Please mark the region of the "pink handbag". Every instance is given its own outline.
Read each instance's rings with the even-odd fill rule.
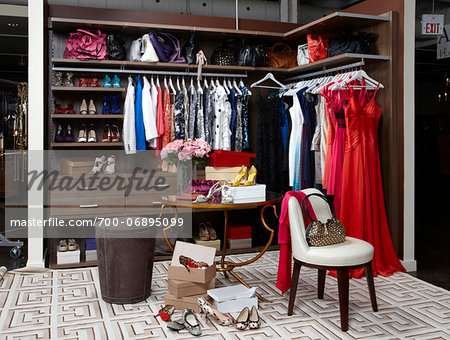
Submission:
[[[66,48],[63,57],[69,59],[78,59],[82,60],[97,59],[101,60],[107,58],[106,34],[102,34],[100,30],[96,31],[92,31],[80,29],[77,29],[77,32],[71,33],[69,37],[66,41]]]

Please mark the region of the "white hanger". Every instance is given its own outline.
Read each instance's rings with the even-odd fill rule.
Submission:
[[[192,87],[194,83],[193,82],[193,77],[191,77],[190,87],[191,85]]]
[[[166,76],[164,76],[164,88],[168,88],[168,85]]]
[[[157,87],[160,87],[160,83],[158,75],[156,81]]]
[[[172,79],[173,78],[169,77],[169,83],[170,89],[171,89],[173,94],[176,94],[176,91],[173,85]]]
[[[381,88],[385,88],[382,84],[368,76],[366,72],[362,69],[355,72],[356,73],[351,73],[352,77],[349,77],[344,80],[338,84],[336,84],[336,88],[339,89],[345,88],[345,86],[349,83],[347,82],[355,80],[362,81],[364,77],[364,79],[366,84],[365,86],[359,85],[351,85],[350,87],[357,89],[361,89],[364,88],[372,90],[374,90],[378,87]],[[333,88],[334,90],[334,85]]]
[[[153,74],[151,77],[151,82],[152,86],[155,86]]]
[[[206,77],[204,79],[204,87],[207,88],[209,87],[208,84]]]
[[[277,80],[275,78],[271,72],[267,73],[265,77],[258,81],[254,83],[250,86],[251,88],[256,87],[263,88],[276,89],[285,88],[286,86]],[[277,87],[261,85],[258,85],[266,81],[267,80],[271,80],[277,84],[278,85],[280,85]]]
[[[227,82],[227,86],[230,90],[234,87],[233,86],[230,79],[228,78]]]
[[[217,77],[215,83],[216,87],[217,87],[221,86],[218,78]]]
[[[203,91],[200,80],[198,78],[197,81],[197,90],[198,94],[203,94]]]
[[[179,79],[178,75],[177,77],[177,81],[176,82],[177,86],[177,90],[180,91],[181,91]]]
[[[184,89],[186,87],[185,83],[185,79],[186,78],[182,77],[182,88]]]
[[[225,90],[226,93],[229,94],[230,94],[230,92],[227,86],[225,78],[223,79],[223,83],[222,85]]]
[[[232,87],[233,85],[233,87],[239,95],[242,95],[242,92],[239,88],[237,84],[235,79],[233,79]]]

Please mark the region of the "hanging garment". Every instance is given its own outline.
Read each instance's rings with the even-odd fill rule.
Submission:
[[[302,189],[315,187],[315,152],[311,151],[311,147],[314,133],[316,128],[316,113],[315,108],[317,104],[317,97],[318,96],[304,92],[303,95],[305,101],[305,105],[306,111],[304,117],[305,121],[306,133],[306,143],[304,146],[305,158],[303,178],[304,180],[304,186]]]
[[[227,99],[227,94],[223,86],[218,85],[214,94],[214,108],[215,112],[214,119],[215,123],[214,148],[216,150],[231,150],[231,132],[230,128],[231,112],[231,106]]]
[[[164,130],[162,139],[162,143],[163,147],[170,143],[171,125],[171,111],[170,94],[169,89],[167,86],[164,90],[163,97],[163,114],[164,120],[163,118]]]
[[[142,102],[142,107],[143,117],[145,132],[145,139],[148,141],[158,136],[156,126],[154,107],[152,101],[150,89],[151,90],[150,84],[147,79],[144,75],[143,79]]]
[[[157,128],[158,100],[158,91],[156,86],[152,78],[151,89],[151,94],[154,116],[154,123]],[[155,149],[157,148],[157,137],[150,139],[150,145],[149,143],[150,148]]]
[[[126,154],[136,154],[136,139],[135,116],[135,91],[132,78],[128,76],[128,83],[126,96],[124,106],[124,118],[122,136],[124,142],[125,150]]]
[[[183,98],[184,112],[184,117],[185,123],[184,121],[185,131],[185,139],[189,138],[189,123],[190,109],[190,105],[188,91],[183,81],[182,87],[181,91],[182,89],[184,100]]]
[[[175,132],[174,132],[176,141],[178,139],[184,140],[185,138],[185,116],[184,107],[185,109],[184,100],[184,94],[182,90],[176,93],[175,102],[175,113],[174,126]]]
[[[242,116],[242,112],[243,108],[242,101],[242,95],[238,95],[237,98],[237,103],[236,107],[237,111],[236,125],[235,142],[235,151],[241,152],[243,148],[243,137]]]
[[[325,100],[322,96],[318,96],[319,103],[317,108],[318,112],[318,116],[319,138],[319,160],[320,166],[319,164],[320,171],[316,177],[316,183],[321,184],[323,183],[326,153],[327,143],[328,120],[328,116],[326,110]]]
[[[164,120],[163,107],[162,94],[162,90],[160,86],[158,86],[157,89],[157,131],[158,135],[157,140],[157,145],[156,149],[161,151],[163,146],[162,137],[164,133]]]
[[[188,123],[189,125],[187,138],[194,139],[195,137],[195,125],[197,117],[196,118],[197,112],[196,113],[197,108],[197,104],[198,98],[197,92],[194,86],[192,85],[191,85],[188,90],[189,110],[189,116]]]
[[[212,91],[209,87],[205,87],[204,90],[204,107],[205,135],[205,140],[211,145],[213,145],[213,140],[212,125],[214,117],[213,104],[212,95]]]
[[[364,106],[360,105],[360,100],[353,92],[345,109],[345,115],[347,130],[342,186],[340,213],[340,219],[345,226],[347,235],[353,237],[365,240],[373,245],[375,249],[372,265],[374,275],[388,276],[397,271],[405,271],[395,252],[391,238],[385,209],[379,153],[378,132],[378,126],[381,115],[381,110],[375,103],[376,91],[371,100]],[[361,277],[365,269],[351,270],[351,277]]]
[[[287,114],[286,109],[286,105],[283,101],[280,104],[280,114],[281,134],[283,151],[283,155],[286,151],[287,141],[289,129]]]
[[[135,123],[136,145],[136,149],[139,151],[146,150],[145,130],[144,126],[142,106],[142,91],[143,87],[142,80],[138,77],[136,77],[136,81],[135,114]]]
[[[235,151],[236,134],[237,124],[237,93],[235,89],[231,87],[230,93],[228,96],[228,100],[230,104],[231,110],[230,124],[231,138],[231,151]]]
[[[175,102],[176,94],[171,93],[170,96],[170,122],[171,120],[170,129],[170,142],[173,142],[175,139]]]
[[[258,109],[257,148],[256,166],[258,170],[257,179],[259,183],[265,184],[268,191],[281,193],[285,191],[281,179],[282,155],[281,127],[280,125],[280,109],[281,101],[279,97],[275,97],[266,100],[261,96],[258,97]]]
[[[242,119],[243,139],[243,149],[248,149],[250,146],[249,142],[248,125],[248,111],[249,95],[248,90],[245,86],[241,88],[242,96]]]
[[[196,112],[195,133],[195,138],[200,138],[204,140],[206,139],[205,128],[204,106],[204,98],[202,89],[200,89],[197,93],[197,105]]]
[[[289,111],[291,119],[292,125],[288,151],[289,155],[289,186],[293,186],[293,191],[297,191],[300,190],[300,182],[301,174],[299,174],[300,170],[300,154],[302,138],[303,130],[303,116],[301,113],[301,109],[299,100],[297,95],[293,95],[293,104]]]

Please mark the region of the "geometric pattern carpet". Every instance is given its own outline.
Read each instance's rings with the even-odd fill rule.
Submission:
[[[324,300],[317,299],[317,270],[302,267],[293,317],[287,317],[289,291],[282,296],[275,286],[278,263],[278,252],[268,252],[251,266],[235,269],[248,284],[258,287],[258,291],[272,303],[260,303],[259,311],[262,322],[260,329],[239,331],[234,328],[218,326],[214,321],[206,323],[203,317],[199,318],[202,328],[202,339],[450,339],[450,292],[422,281],[405,273],[397,273],[389,277],[375,277],[375,285],[379,312],[372,311],[365,278],[350,280],[349,332],[341,332],[340,324],[337,285],[336,278],[327,275]],[[147,301],[131,305],[112,305],[102,301],[99,286],[97,268],[90,268],[48,271],[32,273],[18,272],[8,272],[0,286],[0,339],[184,339],[193,337],[186,331],[175,333],[168,331],[164,321],[153,316],[157,313],[167,291],[167,262],[155,262],[153,271],[152,294]],[[225,279],[223,274],[217,273],[216,287],[238,283],[233,279]],[[230,256],[235,262],[251,258],[251,254]]]

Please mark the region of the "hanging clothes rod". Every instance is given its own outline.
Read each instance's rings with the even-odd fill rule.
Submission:
[[[121,68],[122,69],[107,69],[85,68],[81,68],[59,67],[53,67],[53,71],[68,72],[86,72],[109,73],[134,74],[147,74],[162,75],[185,76],[198,76],[198,72],[188,72],[166,71],[140,70],[129,70]],[[241,78],[245,78],[249,76],[245,73],[243,74],[225,73],[202,73],[202,76],[213,77],[222,77]]]
[[[325,67],[323,70],[297,76],[285,79],[285,82],[292,82],[306,78],[322,75],[327,73],[339,71],[356,67],[364,66],[365,64],[364,60],[360,60],[362,61],[350,64],[340,66],[329,69],[325,69]]]

